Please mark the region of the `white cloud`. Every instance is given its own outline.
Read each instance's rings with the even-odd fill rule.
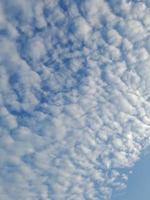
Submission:
[[[149,9],[148,2],[115,1],[86,0],[81,2],[71,1],[24,1],[13,0],[13,2],[1,1],[3,11],[0,16],[0,39],[1,43],[0,54],[0,134],[1,138],[0,145],[1,170],[0,175],[0,192],[3,199],[8,200],[13,199],[20,200],[44,200],[57,199],[82,200],[87,199],[96,200],[100,198],[106,200],[110,199],[113,189],[125,189],[127,182],[127,174],[120,172],[120,168],[131,168],[140,157],[141,152],[150,144],[149,127],[150,123],[149,118],[150,114],[149,97],[150,82],[149,73],[149,40],[148,36],[149,26]]]

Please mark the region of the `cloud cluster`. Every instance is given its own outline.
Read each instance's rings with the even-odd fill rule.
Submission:
[[[87,0],[83,1],[53,0],[15,0],[11,1],[4,0],[0,2],[0,39],[1,44],[0,53],[0,183],[0,197],[5,200],[96,200],[110,200],[113,189],[125,189],[128,177],[124,169],[131,168],[140,157],[141,152],[150,144],[150,67],[150,38],[149,34],[150,28],[150,5],[148,1],[108,0]]]

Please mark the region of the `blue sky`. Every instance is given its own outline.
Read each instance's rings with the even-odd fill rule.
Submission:
[[[145,181],[148,172],[143,173],[142,179],[138,171],[147,171],[149,164],[149,157],[142,158],[143,151],[150,145],[150,42],[150,5],[149,0],[138,1],[134,0],[29,0],[0,0],[0,7],[0,138],[0,199],[5,200],[110,200],[112,198],[136,199],[148,193],[139,190],[135,192],[137,187],[147,190],[149,183]],[[117,197],[118,193],[123,193],[121,197]],[[133,170],[133,174],[129,174],[130,170]]]
[[[127,187],[125,190],[118,192],[114,192],[111,199],[114,200],[134,200],[132,199],[140,200],[142,199],[147,200],[149,199],[150,193],[149,187],[150,183],[150,176],[149,172],[150,164],[150,156],[148,151],[148,154],[142,156],[142,157],[135,165],[132,170],[132,174],[129,175],[129,178]]]

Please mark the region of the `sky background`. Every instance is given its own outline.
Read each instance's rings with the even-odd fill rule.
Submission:
[[[129,177],[127,187],[125,190],[118,192],[114,192],[111,199],[114,200],[131,200],[135,199],[138,200],[145,199],[143,200],[148,200],[150,195],[149,184],[150,186],[150,175],[149,171],[150,165],[150,156],[149,151],[146,155],[142,155],[142,157],[135,165],[132,170],[132,174],[129,175]]]
[[[0,199],[5,200],[116,200],[138,200],[138,198],[145,200],[148,198],[149,174],[149,156],[142,157],[143,152],[150,146],[150,4],[149,0],[28,0],[0,0],[0,127]]]

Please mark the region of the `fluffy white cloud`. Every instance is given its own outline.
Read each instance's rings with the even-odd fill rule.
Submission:
[[[100,0],[71,1],[65,0],[61,1],[41,0],[35,1],[15,0],[11,2],[2,0],[0,4],[2,11],[0,15],[0,39],[1,43],[0,54],[0,158],[0,192],[2,199],[9,200],[13,199],[18,200],[87,200],[110,199],[113,189],[125,189],[128,178],[128,174],[123,173],[121,169],[131,168],[140,157],[141,152],[150,144],[149,124],[150,108],[149,102],[150,78],[149,62],[150,58],[149,23],[149,5],[148,1],[137,2],[139,1],[115,0],[106,1]]]

